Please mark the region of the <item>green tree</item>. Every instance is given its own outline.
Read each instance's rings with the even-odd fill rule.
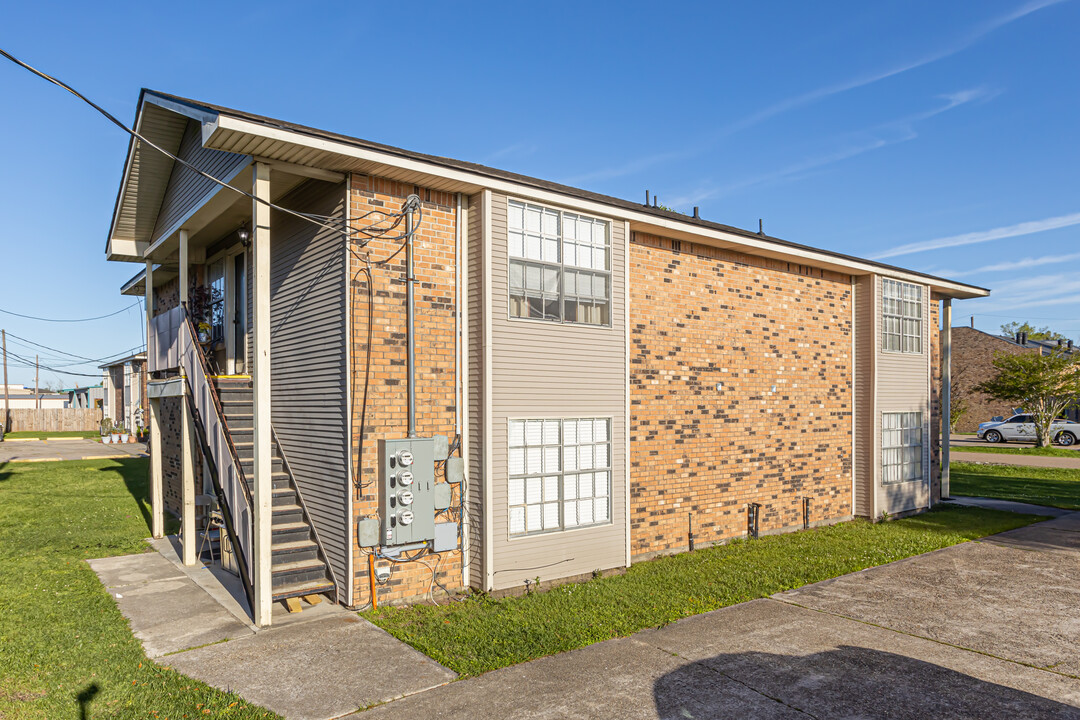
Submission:
[[[1016,404],[1024,409],[1025,413],[1033,416],[1036,432],[1037,446],[1048,447],[1052,442],[1051,425],[1064,409],[1076,403],[1080,395],[1080,356],[1068,356],[1056,350],[1046,356],[1039,353],[1003,354],[997,355],[992,362],[998,373],[992,378],[979,384],[975,389],[997,399]]]
[[[1035,340],[1067,340],[1066,336],[1052,330],[1047,326],[1040,328],[1036,328],[1029,323],[1012,322],[1001,325],[1001,333],[1010,337],[1015,337],[1016,333],[1021,332],[1027,333],[1028,339]]]

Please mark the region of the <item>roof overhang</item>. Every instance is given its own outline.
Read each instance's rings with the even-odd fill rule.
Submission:
[[[121,286],[121,295],[136,296],[144,296],[146,288],[146,271],[145,268]],[[178,277],[179,273],[178,267],[173,265],[156,265],[153,269],[153,286],[156,288]]]
[[[480,165],[405,150],[152,91],[144,91],[140,99],[139,126],[160,134],[164,141],[179,142],[184,126],[171,125],[160,116],[165,112],[186,123],[189,118],[200,122],[203,144],[209,148],[250,156],[256,160],[270,163],[286,174],[295,173],[298,177],[355,173],[369,174],[437,190],[472,194],[485,189],[557,204],[629,222],[631,229],[854,275],[879,274],[929,286],[939,296],[962,299],[988,296],[990,290],[877,262],[802,245],[729,226]],[[140,236],[139,193],[125,193],[129,180],[162,163],[135,146],[130,152],[125,177],[117,203],[117,213],[110,239],[110,259],[129,259],[128,251],[141,251],[140,260],[150,251],[155,258],[164,257],[168,237],[161,238],[153,249],[146,241],[153,227]],[[235,180],[240,188],[250,174],[250,167]],[[147,147],[158,159],[165,156]],[[156,193],[157,185],[147,185]]]

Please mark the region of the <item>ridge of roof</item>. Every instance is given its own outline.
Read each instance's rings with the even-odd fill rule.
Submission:
[[[695,226],[768,242],[796,250],[811,251],[848,261],[868,264],[886,271],[894,271],[970,288],[989,293],[989,288],[958,282],[942,277],[839,252],[803,244],[725,224],[694,217],[579,188],[467,161],[413,151],[356,137],[277,119],[147,88],[140,91],[140,108],[145,96],[149,94],[205,112],[223,114],[281,130],[303,134],[344,143],[405,158],[471,172],[570,196],[647,214],[662,219],[673,220]]]

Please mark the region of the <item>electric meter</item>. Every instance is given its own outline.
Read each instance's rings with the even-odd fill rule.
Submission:
[[[396,455],[398,464],[404,467],[412,465],[414,460],[412,451],[406,450],[401,450]]]
[[[407,471],[401,473],[397,476],[399,482],[402,487],[407,487],[413,483],[414,479],[413,473]]]
[[[412,505],[414,498],[413,493],[408,490],[402,490],[397,494],[397,498],[400,504],[404,506]]]
[[[413,522],[414,518],[414,513],[410,510],[404,510],[399,513],[398,518],[401,525],[405,526],[409,525]]]

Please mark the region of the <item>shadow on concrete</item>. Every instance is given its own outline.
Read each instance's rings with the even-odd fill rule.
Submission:
[[[725,654],[685,665],[655,681],[653,694],[658,718],[665,719],[729,717],[746,717],[748,687],[767,705],[754,701],[756,718],[819,717],[960,718],[1080,718],[1078,708],[1006,686],[984,681],[938,665],[891,653],[856,646],[840,646],[833,650],[804,655],[787,655],[757,652]]]

